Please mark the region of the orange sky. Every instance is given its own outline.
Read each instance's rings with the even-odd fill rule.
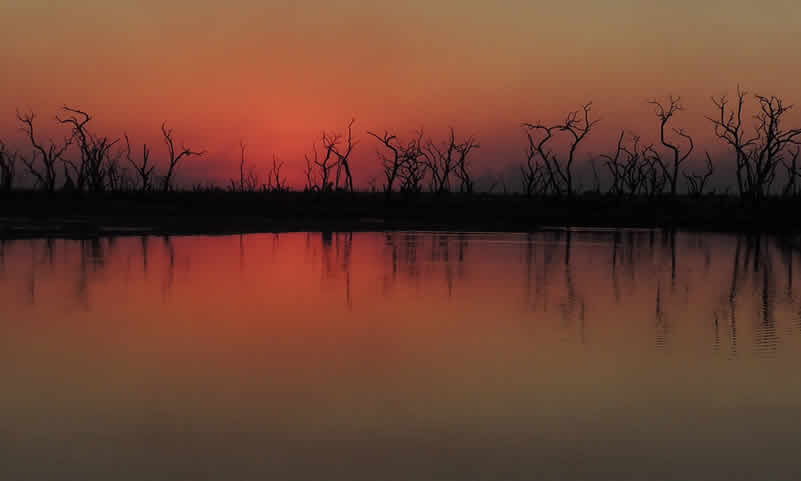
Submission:
[[[512,0],[496,4],[474,1],[453,2],[412,0],[398,3],[344,1],[264,2],[257,0],[141,2],[10,0],[0,5],[0,138],[18,139],[14,109],[35,110],[46,124],[63,103],[95,112],[98,131],[116,137],[127,131],[135,142],[147,141],[156,145],[154,155],[164,159],[158,127],[165,119],[188,145],[209,150],[209,155],[183,172],[184,177],[209,177],[222,182],[235,175],[238,139],[247,138],[253,162],[265,167],[273,152],[287,162],[287,177],[296,184],[301,183],[302,155],[322,129],[342,129],[355,116],[358,145],[353,163],[358,186],[379,173],[374,154],[376,146],[364,131],[390,129],[402,134],[422,125],[437,136],[449,124],[462,134],[476,134],[483,145],[475,160],[480,166],[497,170],[518,163],[523,148],[520,121],[554,121],[591,99],[603,121],[579,156],[613,149],[617,130],[628,128],[652,140],[658,126],[645,100],[670,93],[681,95],[688,110],[675,119],[707,146],[711,130],[704,116],[710,113],[708,96],[734,90],[738,82],[752,90],[784,96],[788,102],[801,102],[801,4],[791,0],[672,1],[554,2]]]

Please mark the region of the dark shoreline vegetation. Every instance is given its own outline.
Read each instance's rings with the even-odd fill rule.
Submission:
[[[531,198],[518,194],[456,193],[440,196],[426,192],[387,200],[382,193],[354,192],[219,192],[156,192],[144,194],[127,192],[79,193],[16,191],[0,196],[0,238],[49,237],[91,237],[101,235],[233,234],[250,232],[319,231],[366,231],[404,229],[436,230],[509,231],[527,232],[555,228],[654,228],[704,231],[761,232],[793,236],[801,232],[801,217],[789,213],[799,212],[801,199],[771,197],[754,204],[729,196],[642,198],[619,198],[593,194],[581,194],[570,199],[549,197]]]
[[[350,156],[358,144],[352,119],[343,133],[323,132],[305,157],[305,184],[301,191],[290,188],[282,171],[285,164],[274,157],[265,178],[246,160],[247,143],[240,142],[239,177],[223,188],[210,183],[183,190],[176,186],[176,172],[187,160],[207,153],[178,144],[173,129],[160,125],[166,154],[156,164],[150,146],[133,147],[127,133],[120,138],[101,136],[91,129],[92,115],[66,105],[56,117],[56,123],[70,130],[62,142],[43,140],[35,113],[16,113],[20,128],[30,146],[16,151],[0,140],[0,233],[1,237],[143,233],[216,233],[303,230],[374,230],[406,228],[529,231],[551,226],[624,227],[787,233],[801,232],[801,223],[795,215],[801,202],[801,128],[786,128],[787,113],[793,108],[777,96],[752,95],[738,87],[736,98],[713,97],[714,114],[707,117],[716,136],[729,150],[728,157],[715,160],[705,151],[706,164],[701,170],[688,170],[685,164],[697,148],[691,134],[674,124],[683,107],[678,97],[651,100],[659,142],[647,145],[638,135],[623,130],[611,152],[587,159],[593,175],[590,186],[583,185],[578,175],[577,152],[600,120],[594,117],[591,102],[566,115],[561,123],[521,123],[527,139],[526,154],[519,166],[520,188],[509,188],[503,178],[482,189],[471,156],[481,146],[474,136],[459,138],[451,127],[446,140],[434,140],[421,130],[403,140],[393,133],[366,131],[384,179],[372,178],[366,191],[355,188]],[[725,168],[737,181],[722,193],[711,188],[711,180]],[[755,115],[746,115],[751,98],[756,106]]]

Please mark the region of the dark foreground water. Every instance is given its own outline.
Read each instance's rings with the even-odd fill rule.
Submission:
[[[801,255],[771,238],[647,231],[576,231],[532,234],[389,233],[248,235],[244,236],[4,241],[0,246],[0,474],[1,480],[349,480],[720,479],[791,480],[801,476]]]

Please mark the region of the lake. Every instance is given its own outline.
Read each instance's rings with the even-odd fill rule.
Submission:
[[[795,249],[772,237],[638,230],[556,230],[529,234],[422,232],[291,233],[257,235],[8,240],[0,242],[0,480],[310,480],[755,479],[788,480],[801,478],[801,257]]]

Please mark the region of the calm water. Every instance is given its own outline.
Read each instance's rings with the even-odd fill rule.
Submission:
[[[4,241],[0,252],[0,480],[291,480],[800,479],[801,467],[801,255],[771,239],[652,231],[576,231],[530,234],[391,233],[277,234],[216,237],[134,237],[82,241],[48,240]]]

